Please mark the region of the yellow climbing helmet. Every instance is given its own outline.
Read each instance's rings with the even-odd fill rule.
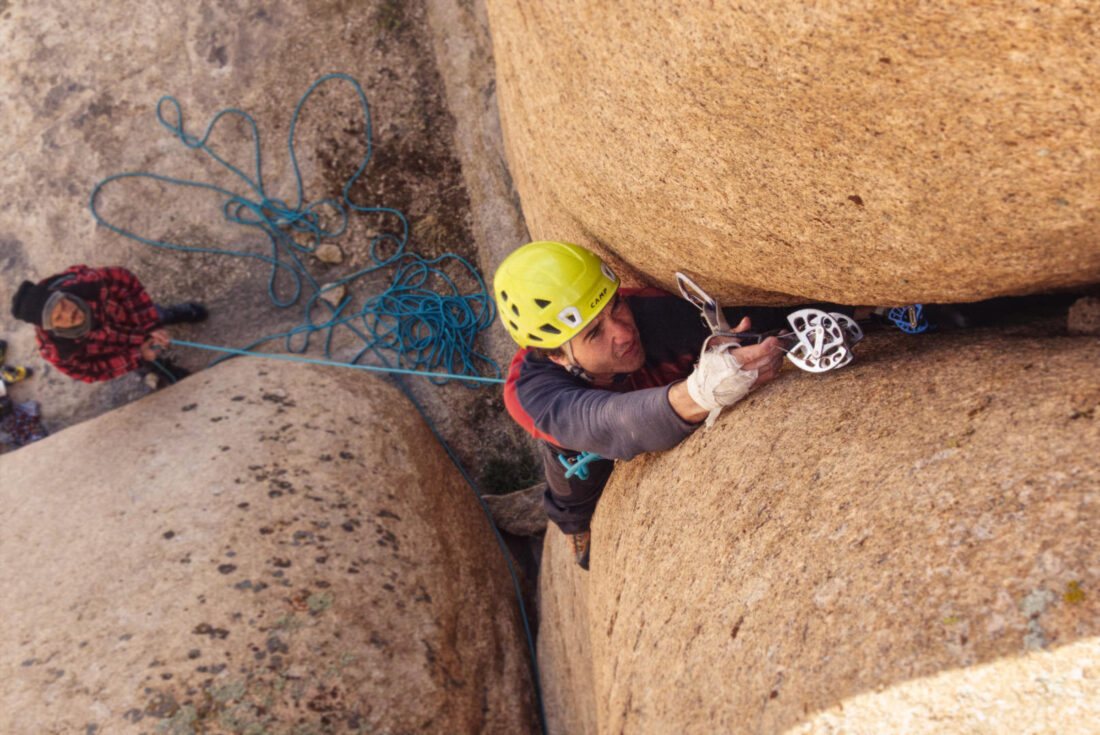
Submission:
[[[505,258],[496,271],[493,286],[495,299],[502,321],[512,337],[520,346],[550,349],[559,347],[581,331],[606,305],[619,288],[619,279],[596,254],[575,244],[551,241],[538,241],[522,246]]]

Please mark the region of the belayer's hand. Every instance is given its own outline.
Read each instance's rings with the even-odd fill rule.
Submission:
[[[162,329],[158,329],[153,331],[142,345],[140,349],[140,354],[143,360],[150,363],[156,359],[157,350],[166,346],[170,343],[170,338],[166,331]]]

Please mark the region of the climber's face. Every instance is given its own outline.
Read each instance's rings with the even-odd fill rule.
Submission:
[[[51,313],[50,321],[54,329],[66,329],[79,326],[84,322],[84,315],[80,308],[72,301],[66,298],[62,298],[54,307]]]
[[[617,293],[605,308],[568,343],[572,351],[574,361],[599,383],[609,382],[615,374],[634,372],[643,366],[645,355],[632,312],[626,300]],[[562,355],[550,358],[559,364],[568,367],[568,359]]]

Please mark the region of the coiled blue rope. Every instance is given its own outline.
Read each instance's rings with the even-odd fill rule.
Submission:
[[[449,254],[428,260],[406,250],[409,228],[405,215],[388,207],[359,205],[350,200],[350,190],[368,165],[373,152],[369,105],[359,82],[344,74],[327,74],[313,83],[295,106],[287,141],[296,192],[293,204],[269,196],[263,179],[259,129],[251,115],[231,107],[216,113],[200,138],[185,132],[182,109],[176,100],[166,95],[158,101],[156,115],[159,123],[173,133],[187,148],[202,151],[244,183],[244,194],[203,182],[179,179],[148,172],[126,172],[107,177],[94,187],[88,204],[98,224],[144,244],[180,251],[206,253],[256,259],[269,264],[268,291],[274,305],[285,308],[297,303],[305,286],[310,294],[304,306],[305,322],[290,331],[266,336],[242,348],[245,352],[270,340],[283,339],[288,352],[305,353],[315,332],[324,332],[324,356],[330,357],[334,329],[347,326],[364,343],[353,363],[375,348],[394,352],[397,368],[425,373],[438,385],[449,381],[437,374],[501,377],[501,370],[492,359],[474,349],[476,336],[492,324],[496,308],[478,271],[461,256]],[[263,232],[269,243],[269,254],[184,245],[146,237],[107,221],[96,206],[101,192],[111,183],[130,178],[145,179],[162,184],[209,191],[222,198],[221,210],[224,220]],[[365,114],[363,161],[343,186],[341,203],[328,198],[306,203],[301,174],[294,148],[294,139],[301,108],[319,86],[334,79],[351,85]],[[315,252],[326,240],[341,236],[347,229],[350,211],[396,217],[400,231],[375,234],[369,245],[370,265],[322,288],[310,274],[299,256]],[[251,135],[253,162],[251,174],[232,164],[210,147],[209,140],[217,124],[226,117],[243,119]],[[322,295],[387,267],[394,270],[390,287],[354,309],[351,295],[331,306]],[[327,230],[321,222],[333,216],[340,226]],[[461,293],[457,280],[476,286],[469,293]],[[278,283],[289,279],[289,293]],[[475,387],[479,381],[466,380],[465,385]]]
[[[291,330],[263,337],[240,349],[173,340],[179,345],[228,353],[214,362],[237,353],[387,372],[427,422],[470,487],[486,515],[511,574],[528,643],[539,716],[543,732],[547,732],[535,646],[516,571],[503,540],[476,486],[424,409],[401,380],[399,375],[426,375],[438,386],[455,379],[472,388],[484,383],[502,383],[500,366],[473,347],[478,334],[492,324],[496,310],[480,275],[468,261],[452,253],[427,260],[405,249],[409,232],[407,219],[398,210],[355,204],[348,194],[370,161],[372,150],[370,109],[359,82],[345,74],[329,74],[314,82],[295,106],[287,141],[296,187],[296,200],[293,204],[268,196],[263,181],[259,130],[251,115],[228,107],[213,117],[202,137],[189,136],[184,129],[182,108],[175,99],[165,96],[158,101],[156,112],[159,123],[175,134],[186,147],[203,151],[246,184],[247,195],[202,182],[172,178],[148,172],[127,172],[104,178],[92,191],[88,205],[97,223],[119,234],[148,245],[180,251],[197,252],[256,259],[269,264],[268,291],[273,304],[284,309],[298,303],[305,283],[311,291],[304,305],[304,322]],[[130,178],[210,191],[224,198],[220,210],[227,221],[262,231],[268,239],[270,254],[186,246],[146,237],[106,221],[97,210],[97,198],[108,184]],[[301,108],[319,86],[334,79],[351,84],[364,110],[366,154],[359,167],[343,186],[341,203],[328,199],[305,203],[303,184],[294,149],[294,136]],[[401,232],[376,234],[370,241],[368,266],[323,288],[312,277],[298,256],[316,251],[326,239],[338,237],[347,229],[350,210],[396,217]],[[253,141],[254,173],[250,176],[224,159],[207,145],[216,124],[227,115],[246,121]],[[305,353],[315,332],[323,332],[324,356],[330,359],[334,330],[343,326],[359,337],[363,345],[349,364],[283,354],[256,353],[252,349],[271,340],[284,339],[288,353]],[[355,310],[349,295],[333,306],[322,295],[384,268],[394,269],[390,286]],[[277,282],[281,274],[293,284],[290,293],[280,297]],[[382,366],[357,364],[368,352],[378,359]],[[335,215],[340,227],[326,230],[321,221]],[[459,280],[477,285],[472,292],[462,293]],[[162,112],[166,106],[175,113],[172,122]],[[300,244],[294,234],[306,234],[307,245]]]

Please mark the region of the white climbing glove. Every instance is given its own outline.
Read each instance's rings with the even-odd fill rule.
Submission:
[[[758,370],[742,371],[741,364],[732,352],[738,347],[731,343],[723,344],[710,348],[704,342],[704,348],[694,370],[685,381],[689,395],[696,404],[710,412],[706,420],[706,427],[712,426],[722,409],[739,401],[748,393],[758,377]]]

